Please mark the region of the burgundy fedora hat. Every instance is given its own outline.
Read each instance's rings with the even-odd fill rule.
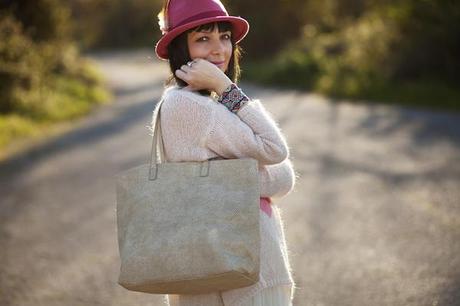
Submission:
[[[163,35],[157,43],[155,49],[157,56],[161,59],[168,60],[168,54],[167,47],[172,40],[185,31],[191,29],[200,25],[214,22],[227,21],[231,23],[233,27],[232,35],[236,43],[240,41],[245,37],[249,30],[249,25],[247,21],[241,17],[229,16],[223,4],[218,0],[170,0],[163,20],[160,20],[161,28]]]

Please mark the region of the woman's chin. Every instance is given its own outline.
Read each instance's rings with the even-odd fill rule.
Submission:
[[[227,70],[225,66],[225,64],[218,65],[214,64],[222,71],[225,72]]]

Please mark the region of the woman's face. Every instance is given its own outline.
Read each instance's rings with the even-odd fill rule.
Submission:
[[[187,40],[190,57],[193,60],[199,58],[205,59],[219,67],[223,72],[227,71],[232,53],[231,31],[228,31],[220,33],[216,25],[212,31],[204,31],[196,32],[194,31],[187,34]]]

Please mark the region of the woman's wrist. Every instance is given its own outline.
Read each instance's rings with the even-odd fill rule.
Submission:
[[[227,78],[220,81],[219,81],[215,87],[215,92],[216,92],[218,96],[222,96],[222,95],[227,88],[232,84],[234,83],[227,77]]]

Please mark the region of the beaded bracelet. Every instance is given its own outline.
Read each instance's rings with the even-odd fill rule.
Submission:
[[[241,89],[237,87],[233,82],[232,84],[225,89],[222,94],[218,99],[218,102],[221,103],[228,108],[231,112],[235,113],[243,107],[249,100],[249,98],[243,93]]]

